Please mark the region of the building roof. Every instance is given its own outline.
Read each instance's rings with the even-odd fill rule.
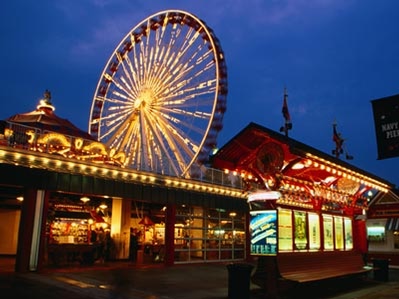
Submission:
[[[222,147],[218,151],[212,159],[214,166],[221,169],[227,169],[240,171],[244,168],[249,168],[254,169],[258,168],[256,164],[259,160],[262,151],[265,156],[269,152],[268,158],[270,162],[275,163],[277,168],[275,171],[280,171],[286,175],[299,176],[305,180],[316,182],[325,179],[332,174],[324,169],[313,167],[314,168],[298,169],[294,165],[304,159],[314,159],[320,161],[325,161],[327,165],[336,165],[338,168],[347,170],[348,173],[352,172],[383,184],[393,189],[394,184],[384,179],[344,161],[284,135],[255,123],[251,122]],[[278,161],[278,151],[282,151],[283,161]]]
[[[55,109],[51,102],[51,95],[49,91],[46,91],[43,99],[41,99],[36,109],[30,112],[17,114],[9,117],[6,121],[23,125],[36,128],[42,130],[42,132],[47,131],[56,132],[75,137],[78,137],[90,140],[96,140],[90,134],[80,129],[68,120],[57,116],[54,112]]]
[[[213,167],[237,174],[241,176],[248,192],[256,192],[263,189],[281,191],[297,194],[299,200],[312,197],[321,198],[325,201],[335,203],[343,207],[348,206],[352,207],[359,213],[376,197],[391,191],[395,187],[392,183],[371,173],[357,167],[332,155],[327,154],[303,143],[255,123],[251,122],[212,156],[211,161]]]

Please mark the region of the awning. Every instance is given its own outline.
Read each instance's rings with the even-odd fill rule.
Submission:
[[[385,226],[385,229],[389,231],[398,231],[399,229],[399,218],[388,218]]]

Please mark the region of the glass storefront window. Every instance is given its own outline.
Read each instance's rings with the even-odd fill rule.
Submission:
[[[198,260],[222,260],[243,259],[245,255],[245,215],[242,213],[220,209],[209,209],[201,207],[195,207],[181,206],[176,209],[175,240],[175,260],[177,263],[182,262],[192,262]]]

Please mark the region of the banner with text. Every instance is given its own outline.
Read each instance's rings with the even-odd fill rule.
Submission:
[[[399,156],[399,94],[391,96],[374,100],[371,101],[373,110],[375,126],[377,145],[378,155],[378,159],[385,159]]]

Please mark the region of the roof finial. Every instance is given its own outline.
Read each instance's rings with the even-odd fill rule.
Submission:
[[[51,100],[51,93],[47,88],[44,93],[43,98],[39,101],[39,105],[37,107],[38,110],[50,110],[51,112],[55,110],[55,107],[52,105]]]
[[[48,99],[49,102],[51,102],[51,93],[47,88],[44,93],[44,99]]]

